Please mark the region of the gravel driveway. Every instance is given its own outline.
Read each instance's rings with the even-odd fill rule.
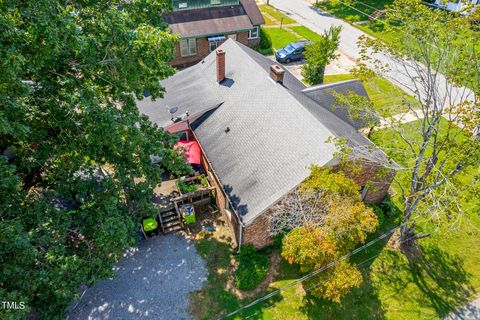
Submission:
[[[207,275],[204,260],[197,254],[193,242],[179,235],[167,235],[140,241],[138,247],[126,253],[124,258],[115,266],[116,275],[113,279],[100,281],[86,291],[75,308],[70,314],[69,320],[77,319],[81,320],[90,319],[148,319],[163,320],[190,319],[187,309],[189,304],[188,293],[200,289]]]

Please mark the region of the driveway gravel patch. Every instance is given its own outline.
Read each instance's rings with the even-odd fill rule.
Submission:
[[[85,292],[76,306],[70,313],[69,320],[102,319],[152,319],[159,320],[190,319],[187,309],[189,304],[189,293],[201,289],[202,285],[208,274],[204,261],[196,251],[193,241],[182,236],[173,234],[140,241],[137,247],[132,249],[125,253],[124,257],[114,268],[116,274],[113,279],[99,281]]]

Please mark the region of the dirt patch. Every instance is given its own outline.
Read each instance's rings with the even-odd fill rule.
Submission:
[[[270,266],[266,276],[264,280],[259,284],[257,288],[251,291],[244,291],[240,290],[235,286],[234,277],[234,273],[239,263],[233,262],[235,267],[231,268],[226,288],[231,292],[241,299],[253,297],[259,294],[259,293],[267,290],[277,274],[278,274],[278,266],[281,260],[279,253],[274,251],[269,256],[270,262]]]
[[[197,219],[195,224],[189,226],[190,236],[195,239],[199,239],[203,237],[202,233],[207,233],[211,235],[215,239],[219,241],[227,243],[232,244],[233,240],[233,235],[231,230],[229,227],[225,216],[220,213],[220,211],[214,208],[210,204],[202,207],[195,207],[197,215]]]

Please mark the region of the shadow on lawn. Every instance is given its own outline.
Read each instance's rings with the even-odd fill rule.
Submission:
[[[385,319],[385,315],[382,306],[375,288],[373,286],[368,271],[363,273],[363,281],[359,289],[353,289],[351,293],[346,296],[342,299],[341,303],[337,303],[316,297],[311,294],[307,293],[304,299],[304,305],[302,308],[302,312],[307,315],[309,319],[381,319]]]
[[[435,246],[427,246],[422,249],[423,257],[410,265],[413,280],[421,291],[423,292],[436,312],[441,317],[446,315],[455,308],[467,303],[476,292],[470,282],[472,275],[465,270],[463,264],[463,260],[457,256],[451,255]]]
[[[191,293],[189,312],[193,315],[195,319],[216,319],[246,305],[257,297],[248,299],[240,300],[231,292],[226,287],[232,266],[233,250],[231,244],[219,240],[215,238],[208,233],[202,233],[199,239],[196,239],[196,248],[200,255],[205,259],[207,268],[209,273],[207,280],[201,290]],[[247,317],[250,319],[261,319],[263,316],[263,311],[268,305],[260,303],[228,319],[242,319]],[[266,302],[270,305],[281,300],[281,297],[277,295]],[[262,296],[272,291],[263,292],[258,296]]]
[[[456,308],[467,303],[475,292],[470,283],[471,276],[464,268],[462,259],[457,256],[451,255],[435,246],[431,245],[422,247],[422,256],[410,264],[402,253],[392,250],[387,250],[382,254],[382,258],[376,264],[374,274],[376,286],[382,286],[385,291],[391,292],[387,299],[393,298],[403,305],[414,304],[419,307],[425,309],[431,308],[439,317],[443,317]],[[407,313],[413,310],[402,310]]]
[[[385,315],[376,289],[372,284],[372,280],[370,276],[370,266],[375,260],[377,255],[381,253],[389,239],[378,243],[365,253],[350,262],[358,265],[363,277],[363,281],[359,288],[355,288],[338,303],[316,297],[309,292],[308,287],[304,288],[307,292],[304,298],[304,305],[302,308],[302,312],[307,315],[309,319],[385,319]]]

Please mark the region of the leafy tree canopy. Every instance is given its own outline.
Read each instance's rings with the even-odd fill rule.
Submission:
[[[340,39],[340,33],[342,29],[340,26],[336,27],[332,26],[329,30],[324,33],[318,41],[306,46],[305,53],[306,64],[302,68],[302,74],[308,84],[318,84],[323,82],[325,67],[333,60],[337,57],[336,52],[338,48]]]
[[[161,181],[162,168],[151,164],[150,155],[160,155],[163,167],[176,174],[190,169],[172,147],[176,138],[168,135],[139,114],[135,101],[147,92],[154,98],[161,97],[163,89],[158,82],[174,73],[168,62],[172,59],[176,37],[168,32],[159,17],[170,5],[167,0],[100,1],[76,1],[39,0],[35,1],[0,1],[0,157],[0,251],[0,294],[3,300],[25,301],[27,309],[7,315],[13,318],[23,318],[32,311],[41,319],[62,318],[65,307],[70,303],[81,284],[92,284],[95,280],[109,275],[112,264],[120,258],[124,249],[136,242],[137,219],[152,213],[150,200],[153,187]]]
[[[298,264],[303,272],[310,272],[325,266],[341,257],[353,249],[360,243],[364,243],[368,234],[374,231],[378,223],[377,218],[372,209],[362,204],[358,188],[354,181],[348,178],[341,172],[333,172],[328,168],[312,166],[310,176],[300,187],[300,194],[310,193],[315,197],[300,197],[296,210],[286,198],[285,203],[290,204],[283,208],[278,208],[273,213],[278,219],[270,220],[284,226],[285,222],[281,220],[295,221],[298,225],[283,238],[282,256],[290,262]],[[313,294],[336,302],[353,287],[358,287],[362,280],[361,275],[357,268],[347,261],[343,261],[334,267],[326,270],[306,282],[306,287],[312,289]],[[289,197],[298,197],[298,194],[293,194]]]

